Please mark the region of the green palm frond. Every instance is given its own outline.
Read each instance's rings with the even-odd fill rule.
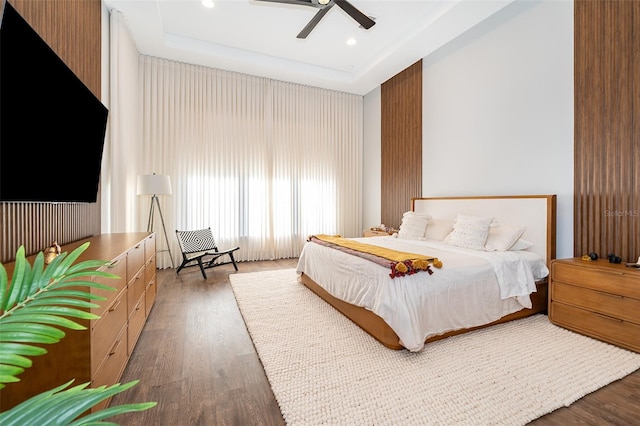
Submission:
[[[74,263],[90,243],[84,243],[69,254],[63,253],[52,261],[49,265],[45,265],[43,252],[37,253],[32,267],[26,259],[24,247],[20,247],[17,253],[12,280],[9,282],[5,267],[0,264],[0,390],[6,383],[18,381],[17,375],[24,371],[25,363],[23,356],[35,356],[47,353],[35,349],[34,345],[55,344],[65,336],[63,329],[79,330],[87,328],[74,319],[89,320],[100,318],[89,310],[99,306],[89,300],[102,301],[106,298],[91,294],[89,287],[115,290],[115,288],[91,281],[91,277],[119,278],[115,275],[97,270],[108,262],[92,260]]]
[[[114,395],[124,391],[137,384],[137,380],[122,384],[116,384],[108,387],[88,388],[89,382],[69,388],[71,382],[42,393],[31,398],[7,411],[0,414],[0,424],[4,426],[22,426],[26,424],[43,425],[51,424],[62,425],[71,425],[116,424],[101,421],[107,418],[120,414],[148,409],[158,404],[153,402],[120,405],[104,409],[79,418],[85,412],[97,404]]]
[[[32,265],[26,260],[24,246],[18,249],[10,282],[4,265],[0,264],[0,390],[7,384],[19,381],[19,375],[32,365],[31,358],[48,353],[41,345],[58,343],[66,335],[62,329],[82,330],[87,328],[76,321],[99,319],[90,309],[100,306],[95,303],[106,299],[91,293],[91,288],[116,291],[114,287],[92,281],[92,277],[120,278],[113,274],[98,270],[109,263],[103,261],[89,260],[75,263],[89,245],[88,241],[69,253],[61,253],[49,265],[45,265],[43,252],[37,254]],[[68,388],[71,382],[35,396],[0,414],[0,422],[3,426],[31,424],[44,425],[48,424],[67,425],[114,424],[101,421],[113,415],[129,412],[145,410],[154,406],[155,402],[122,405],[105,409],[80,417],[98,403],[135,385],[137,380],[123,385],[119,384],[108,387],[88,388],[89,383]]]

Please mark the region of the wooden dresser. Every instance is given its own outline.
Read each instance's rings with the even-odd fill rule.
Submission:
[[[640,270],[626,267],[622,264],[612,264],[607,260],[585,261],[580,258],[552,260],[549,287],[549,318],[552,323],[574,331],[640,353]]]
[[[20,382],[8,384],[0,393],[0,412],[8,409],[28,398],[74,379],[74,385],[91,381],[91,387],[115,384],[119,381],[156,298],[156,237],[153,232],[103,234],[63,246],[61,251],[69,252],[88,241],[90,245],[78,260],[104,260],[110,263],[102,269],[121,277],[120,279],[94,278],[118,290],[112,291],[91,289],[93,293],[108,297],[105,301],[97,302],[101,306],[91,310],[102,318],[90,321],[79,321],[88,329],[79,331],[64,330],[66,335],[59,343],[43,346],[49,352],[45,355],[32,358],[34,365],[19,376]],[[93,411],[104,408],[109,404],[108,400],[94,406]],[[13,263],[5,265],[10,278],[13,270]],[[33,256],[28,261],[33,262]]]

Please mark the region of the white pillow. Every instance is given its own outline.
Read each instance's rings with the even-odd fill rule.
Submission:
[[[526,230],[526,226],[521,226],[503,224],[494,227],[490,227],[485,245],[485,251],[506,251],[523,235]]]
[[[431,215],[419,214],[409,211],[403,214],[402,222],[396,238],[411,239],[424,239],[424,236],[428,221],[431,219]]]
[[[535,245],[531,242],[527,240],[520,238],[509,248],[509,251],[514,251],[525,250],[534,246]]]
[[[425,239],[428,240],[442,241],[453,229],[454,220],[444,219],[432,219],[427,223],[427,228],[425,234]]]
[[[490,226],[494,217],[477,217],[458,214],[453,227],[453,231],[445,238],[444,242],[448,244],[465,248],[476,250],[485,250],[485,246]]]

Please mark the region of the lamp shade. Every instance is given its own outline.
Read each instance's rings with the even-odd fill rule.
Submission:
[[[150,175],[139,175],[137,179],[137,195],[168,195],[172,194],[170,178],[168,175],[159,175],[154,174]]]

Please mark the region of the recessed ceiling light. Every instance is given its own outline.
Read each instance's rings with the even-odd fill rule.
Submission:
[[[346,42],[347,45],[352,46],[356,44],[357,43],[356,39],[352,38],[349,38]]]
[[[214,7],[214,3],[213,0],[202,0],[202,4],[203,6],[208,8],[212,8]]]

